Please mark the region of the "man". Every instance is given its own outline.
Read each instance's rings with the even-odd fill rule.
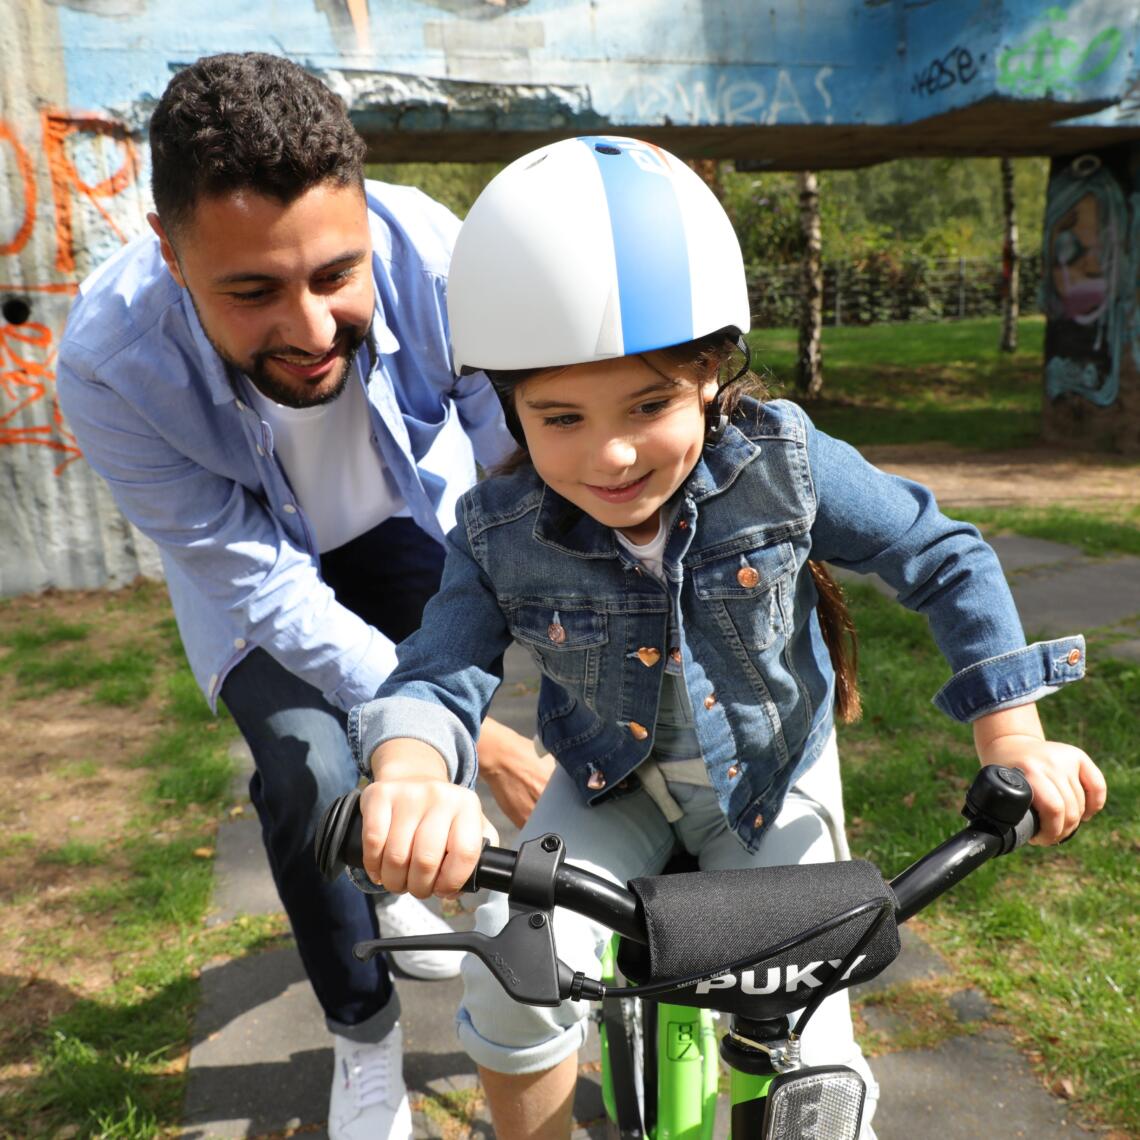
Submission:
[[[511,447],[494,393],[483,376],[454,381],[448,354],[444,284],[457,219],[414,189],[363,182],[363,148],[340,99],[297,65],[270,55],[206,56],[173,78],[151,118],[155,234],[127,245],[83,285],[65,331],[57,369],[60,403],[91,464],[106,479],[123,513],[159,544],[185,651],[208,700],[225,703],[252,749],[256,768],[250,787],[276,884],[334,1039],[336,1060],[328,1129],[334,1140],[411,1137],[411,1121],[400,1065],[399,1005],[383,962],[357,963],[352,944],[377,935],[377,914],[346,878],[327,885],[314,868],[313,836],[325,805],[357,782],[346,739],[346,710],[371,696],[395,663],[394,644],[418,626],[424,605],[437,589],[455,500],[475,479],[474,458],[492,464]],[[506,814],[521,823],[550,772],[528,741],[489,719],[478,746],[484,776]],[[379,911],[384,934],[419,932],[440,921],[408,895]],[[396,963],[422,977],[456,972],[456,955],[418,955]]]

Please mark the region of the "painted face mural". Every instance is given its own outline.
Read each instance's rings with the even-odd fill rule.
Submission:
[[[1128,209],[1121,180],[1097,155],[1087,154],[1074,159],[1051,177],[1046,214],[1044,304],[1047,319],[1046,342],[1046,390],[1051,399],[1066,393],[1077,394],[1098,405],[1109,406],[1118,399],[1120,354],[1135,348],[1136,301],[1137,229],[1128,225]],[[1133,211],[1140,196],[1133,192]]]

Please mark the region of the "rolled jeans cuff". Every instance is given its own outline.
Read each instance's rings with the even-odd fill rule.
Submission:
[[[331,1033],[362,1044],[375,1044],[386,1038],[398,1021],[401,1011],[399,996],[394,989],[387,1004],[368,1019],[355,1025],[348,1025],[326,1017],[326,1026]]]
[[[554,1034],[539,1044],[522,1048],[499,1045],[483,1037],[475,1028],[466,1009],[461,1006],[456,1015],[457,1036],[462,1047],[476,1064],[491,1071],[512,1075],[542,1072],[555,1066],[578,1051],[585,1043],[589,1021],[584,1019],[564,1027],[554,1027]]]

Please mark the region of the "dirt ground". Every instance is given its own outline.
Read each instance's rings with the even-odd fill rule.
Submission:
[[[968,452],[943,443],[918,445],[882,445],[863,449],[863,454],[874,464],[933,488],[942,506],[1030,507],[1054,505],[1116,507],[1126,509],[1140,504],[1140,459],[1129,460],[1096,454],[1067,452],[1047,446],[996,452]]]

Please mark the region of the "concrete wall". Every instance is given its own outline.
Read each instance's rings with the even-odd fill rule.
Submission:
[[[1078,0],[1050,7],[1035,0],[772,0],[762,5],[730,0],[101,0],[0,0],[0,529],[0,594],[118,582],[157,568],[154,551],[122,521],[84,462],[55,404],[53,362],[68,306],[80,280],[122,242],[143,230],[148,203],[145,123],[173,70],[205,53],[252,49],[288,54],[320,74],[346,98],[376,160],[508,158],[548,138],[599,129],[653,136],[685,155],[744,159],[775,167],[859,165],[905,154],[1070,153],[1140,136],[1140,83],[1136,67],[1140,4],[1121,0]]]

